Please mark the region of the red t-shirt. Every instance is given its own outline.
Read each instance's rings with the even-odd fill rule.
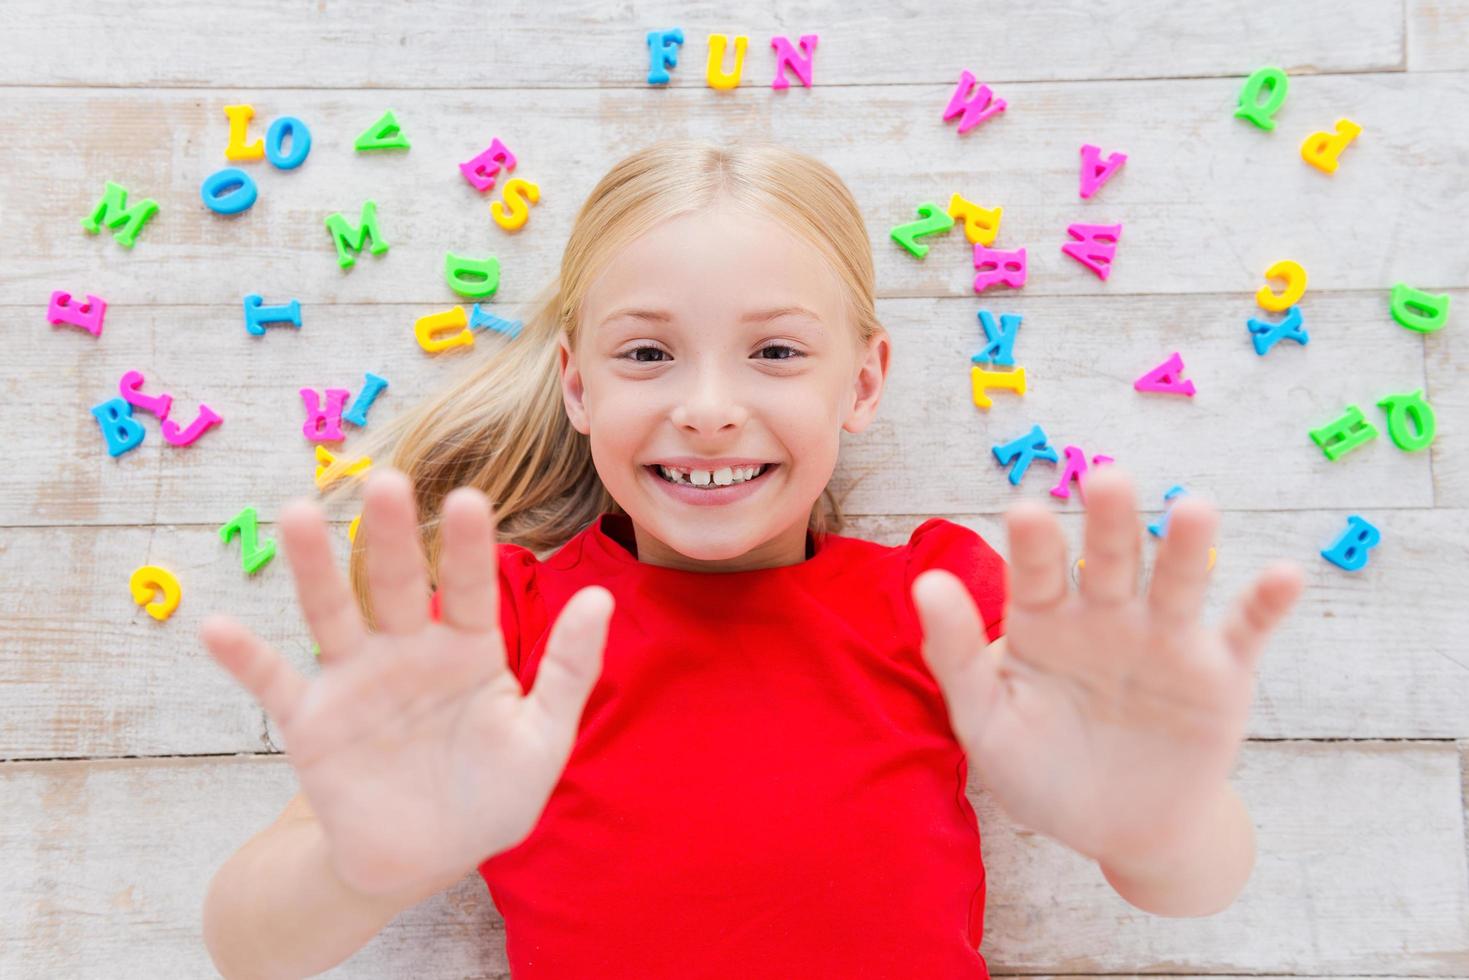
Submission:
[[[530,690],[552,621],[574,592],[590,584],[604,585],[616,598],[601,675],[590,695],[567,766],[529,838],[479,866],[505,922],[507,957],[516,980],[547,978],[681,978],[987,978],[980,952],[985,896],[980,833],[966,794],[967,761],[953,734],[941,692],[921,656],[921,628],[911,600],[911,580],[928,567],[949,568],[970,588],[992,640],[1003,633],[1004,562],[974,531],[938,517],[924,522],[897,548],[835,534],[808,540],[808,559],[794,565],[736,573],[694,573],[639,562],[628,516],[605,513],[543,562],[522,546],[499,544],[502,623],[510,666]]]

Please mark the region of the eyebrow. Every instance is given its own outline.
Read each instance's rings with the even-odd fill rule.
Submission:
[[[792,305],[760,310],[751,311],[742,315],[740,319],[741,323],[766,322],[788,315],[801,316],[822,324],[821,318],[809,309],[798,305]],[[601,321],[602,325],[619,318],[629,318],[660,323],[668,323],[673,321],[674,315],[667,310],[635,308],[622,308],[615,311]]]

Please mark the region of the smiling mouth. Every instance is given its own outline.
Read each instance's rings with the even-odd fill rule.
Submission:
[[[760,465],[754,476],[747,479],[737,480],[722,484],[711,481],[705,484],[692,483],[688,478],[678,479],[670,479],[659,464],[648,464],[645,468],[651,472],[655,477],[671,485],[702,490],[712,490],[729,488],[755,482],[761,479],[779,465],[775,463],[768,463]]]

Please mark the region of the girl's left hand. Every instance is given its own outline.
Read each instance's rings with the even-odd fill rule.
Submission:
[[[1065,539],[1054,515],[1040,502],[1020,502],[1006,514],[1011,552],[1004,637],[988,645],[974,600],[959,579],[945,570],[927,570],[915,579],[912,593],[923,629],[925,658],[945,694],[952,727],[982,783],[1011,818],[1109,866],[1147,865],[1176,847],[1191,847],[1222,794],[1242,740],[1253,692],[1253,670],[1268,638],[1303,590],[1303,572],[1286,561],[1266,569],[1242,592],[1221,628],[1208,628],[1200,621],[1217,513],[1206,501],[1186,495],[1175,500],[1146,597],[1138,595],[1141,529],[1131,482],[1115,463],[1086,474],[1084,558],[1079,591],[1070,590]]]

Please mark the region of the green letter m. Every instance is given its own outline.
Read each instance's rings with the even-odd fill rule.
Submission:
[[[104,194],[89,217],[82,220],[83,228],[90,234],[97,234],[103,224],[112,229],[124,226],[115,235],[116,242],[127,248],[132,248],[142,227],[158,210],[158,203],[152,199],[144,199],[130,208],[126,207],[128,192],[119,184],[107,180]]]
[[[356,256],[352,253],[361,251],[366,239],[371,238],[370,254],[376,255],[388,250],[389,246],[383,239],[377,222],[376,203],[369,199],[362,206],[359,227],[353,228],[339,212],[325,218],[325,224],[333,239],[338,255],[340,268],[348,268],[354,264]]]

